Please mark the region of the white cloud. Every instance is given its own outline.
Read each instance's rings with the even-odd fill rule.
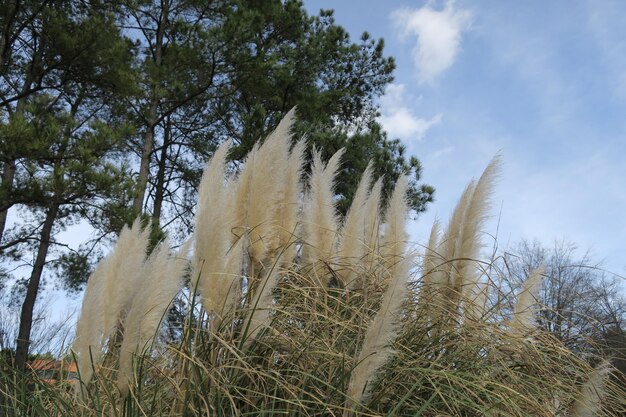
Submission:
[[[441,122],[443,115],[440,113],[430,118],[422,118],[415,116],[407,105],[407,101],[404,84],[392,84],[387,87],[385,94],[381,99],[381,110],[382,114],[379,120],[383,127],[392,138],[398,137],[407,140],[421,140],[429,129]]]
[[[442,118],[442,114],[438,114],[429,119],[419,118],[413,116],[407,108],[401,108],[390,114],[381,116],[380,122],[391,137],[398,137],[408,139],[413,138],[418,140],[422,139],[427,131],[432,127],[440,123]]]
[[[419,9],[400,9],[392,12],[392,18],[402,37],[406,38],[409,34],[417,37],[412,53],[414,62],[417,68],[419,81],[425,83],[432,83],[439,74],[451,67],[460,49],[461,37],[462,32],[468,29],[471,19],[471,15],[468,11],[455,9],[452,1],[447,1],[442,9],[438,10],[432,7],[430,2]]]

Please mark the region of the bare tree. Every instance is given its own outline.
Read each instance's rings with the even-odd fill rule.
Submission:
[[[577,256],[577,246],[570,242],[557,241],[550,247],[545,247],[536,241],[530,242],[523,239],[512,251],[505,253],[502,258],[505,265],[503,270],[514,289],[527,279],[531,271],[541,266],[545,267],[544,277],[539,301],[542,305],[539,316],[539,325],[564,343],[570,348],[583,353],[595,351],[598,343],[602,344],[610,336],[615,339],[624,334],[626,319],[626,301],[621,283],[616,276],[604,270],[598,262],[594,261],[588,252]]]
[[[59,319],[51,319],[52,312],[51,308],[53,299],[47,295],[37,302],[33,318],[33,325],[31,333],[31,339],[30,354],[43,354],[50,353],[54,356],[59,356],[64,353],[67,348],[71,343],[73,335],[74,314],[67,314],[65,318]],[[20,292],[6,292],[0,288],[0,351],[10,352],[14,349],[18,335],[21,300],[15,300],[14,298],[23,296]]]

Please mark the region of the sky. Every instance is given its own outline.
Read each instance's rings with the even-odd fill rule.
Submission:
[[[435,203],[410,227],[412,240],[424,242],[435,218],[446,222],[468,181],[479,176],[492,158],[499,153],[503,159],[502,171],[493,195],[492,218],[487,227],[487,234],[497,235],[497,246],[503,250],[512,249],[520,239],[536,239],[548,246],[563,239],[578,245],[581,254],[587,251],[609,271],[626,277],[626,24],[626,3],[620,0],[498,1],[305,0],[305,6],[312,15],[323,9],[335,9],[336,23],[347,29],[355,41],[364,30],[385,41],[385,52],[396,60],[395,78],[380,101],[380,121],[391,137],[401,138],[409,152],[419,158],[423,166],[423,181],[436,187]],[[493,237],[485,243],[493,245]]]

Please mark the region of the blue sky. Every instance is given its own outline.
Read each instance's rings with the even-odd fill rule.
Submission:
[[[307,0],[304,4],[312,14],[322,8],[335,10],[336,22],[346,28],[356,40],[363,31],[385,39],[386,53],[395,57],[397,65],[395,80],[381,101],[381,122],[391,136],[401,138],[411,152],[420,158],[424,167],[424,181],[437,187],[436,201],[411,229],[414,240],[423,241],[434,218],[446,221],[469,178],[479,176],[492,157],[500,151],[504,161],[502,174],[493,197],[493,218],[488,231],[493,234],[498,230],[498,247],[506,249],[522,238],[537,239],[549,245],[556,239],[566,239],[591,252],[610,271],[626,277],[626,69],[626,3],[622,1],[453,1],[355,1]]]

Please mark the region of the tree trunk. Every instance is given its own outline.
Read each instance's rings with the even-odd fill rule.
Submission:
[[[13,183],[16,170],[16,156],[10,155],[4,155],[10,159],[5,161],[2,174],[2,183],[0,186],[5,189],[7,198],[11,194],[13,187]],[[42,51],[40,47],[36,52],[33,57],[28,71],[25,78],[21,91],[23,93],[29,90],[34,82],[36,69],[37,68],[42,57]],[[0,243],[1,243],[9,209],[12,204],[8,201],[0,201]],[[17,101],[14,117],[22,114],[27,103],[28,96],[24,96]]]
[[[3,168],[2,177],[2,184],[0,185],[2,188],[6,188],[6,196],[10,195],[13,183],[16,168],[15,161],[6,161]],[[0,242],[2,242],[3,232],[5,228],[8,212],[8,208],[4,208],[0,212]],[[5,206],[4,201],[3,202],[3,207]]]
[[[13,22],[19,10],[19,1],[14,0],[6,4],[6,16],[5,25],[2,29],[2,33],[0,33],[0,72],[4,74],[4,67],[9,60],[11,48],[11,37],[13,33]]]
[[[58,202],[53,202],[47,211],[40,237],[40,242],[34,266],[29,280],[25,299],[22,306],[14,365],[17,370],[24,371],[28,355],[34,307],[39,290],[40,282],[49,248],[52,228],[58,214],[59,206]]]
[[[154,142],[154,136],[156,125],[155,123],[158,100],[153,100],[149,110],[147,130],[144,137],[141,161],[136,186],[136,194],[133,203],[133,209],[138,214],[143,214],[143,205],[148,181],[152,149]]]
[[[138,214],[143,214],[143,205],[149,176],[150,162],[154,140],[155,128],[158,123],[157,114],[158,107],[161,98],[159,94],[159,80],[152,80],[150,100],[147,117],[145,118],[147,129],[144,138],[140,167],[137,180],[136,188],[136,192],[133,203],[133,209]],[[162,15],[158,23],[155,46],[154,47],[154,63],[157,68],[162,65],[163,44],[165,29],[168,22],[168,5],[166,1],[163,5]]]
[[[167,162],[167,156],[170,139],[171,129],[171,125],[168,119],[165,127],[163,137],[163,143],[160,154],[154,195],[154,203],[152,217],[152,227],[158,227],[160,224],[160,219],[161,215],[165,189],[165,177]]]

